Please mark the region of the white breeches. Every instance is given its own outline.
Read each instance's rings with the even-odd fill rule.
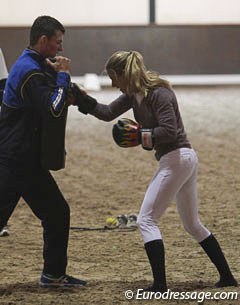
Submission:
[[[163,156],[160,161],[160,167],[150,183],[147,190],[138,216],[137,223],[145,244],[146,242],[162,238],[158,225],[158,221],[172,201],[176,198],[177,209],[184,227],[187,232],[191,235],[199,242],[208,237],[211,233],[201,224],[198,213],[197,175],[198,169],[198,161],[196,153],[193,149],[185,148],[180,148],[169,153]]]

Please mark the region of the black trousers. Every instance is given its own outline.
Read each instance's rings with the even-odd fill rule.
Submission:
[[[60,276],[66,273],[67,259],[67,252],[70,221],[70,210],[68,205],[50,172],[39,166],[35,166],[30,169],[26,169],[19,171],[13,170],[0,164],[0,230],[6,224],[21,196],[24,199],[33,212],[41,221],[43,229],[43,238],[44,242],[43,255],[44,263],[43,272],[55,276]]]

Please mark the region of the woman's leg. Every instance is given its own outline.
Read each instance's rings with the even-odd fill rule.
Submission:
[[[168,154],[161,159],[160,167],[150,184],[146,192],[138,218],[137,223],[145,244],[145,248],[147,253],[152,270],[154,280],[153,284],[149,289],[153,291],[162,291],[166,290],[165,262],[164,253],[164,247],[161,234],[157,223],[169,205],[171,201],[175,198],[176,194],[183,184],[188,178],[192,171],[191,167],[184,167],[185,162],[182,158],[182,152],[185,149],[181,149]]]
[[[211,234],[210,236],[203,240],[200,244],[212,262],[216,267],[219,273],[220,277],[220,280],[214,285],[217,287],[238,286],[237,282],[233,276],[220,246],[218,242],[215,237]]]
[[[187,232],[191,235],[199,242],[203,240],[208,237],[211,233],[204,227],[200,221],[198,211],[198,202],[197,183],[198,161],[194,151],[193,151],[191,156],[189,156],[189,160],[192,164],[192,168],[193,168],[191,176],[189,178],[184,184],[179,191],[176,196],[176,201],[177,209],[184,227]]]
[[[137,223],[144,242],[145,249],[151,266],[153,277],[153,285],[146,289],[154,292],[158,291],[163,292],[167,290],[166,276],[165,271],[165,253],[164,246],[161,233],[159,229],[158,224],[159,219],[167,208],[173,198],[173,195],[170,191],[169,187],[168,178],[171,175],[168,170],[163,167],[158,170],[158,171],[152,180],[147,190],[138,216]]]
[[[197,158],[195,158],[195,168],[192,174],[189,179],[182,187],[178,193],[176,197],[177,204],[177,208],[185,229],[191,235],[197,240],[211,260],[216,267],[220,275],[220,279],[218,283],[216,283],[216,287],[233,286],[237,286],[237,283],[233,276],[223,253],[220,246],[214,236],[201,224],[198,213],[198,206],[197,183],[197,166],[198,168]]]

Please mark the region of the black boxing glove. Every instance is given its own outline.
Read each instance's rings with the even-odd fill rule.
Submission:
[[[138,145],[142,144],[143,149],[150,150],[152,150],[154,145],[153,140],[153,130],[151,129],[140,128],[140,125],[132,120],[127,118],[121,118],[123,119],[119,119],[117,123],[113,125],[112,133],[115,143],[119,146],[125,148],[138,146]]]
[[[97,104],[97,103],[96,99],[88,95],[87,95],[85,91],[80,89],[80,87],[75,83],[70,83],[70,94],[71,94],[75,97],[74,106],[75,104],[78,108],[78,110],[84,114],[88,114],[88,113],[93,111],[95,108]]]

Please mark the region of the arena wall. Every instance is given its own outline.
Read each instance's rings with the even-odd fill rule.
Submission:
[[[239,74],[240,68],[239,54],[240,44],[240,25],[175,25],[167,26],[147,25],[145,26],[73,26],[66,27],[66,33],[64,39],[64,54],[72,59],[72,75],[83,75],[86,73],[92,73],[101,74],[103,70],[104,64],[109,56],[116,50],[138,50],[144,55],[146,64],[148,68],[156,70],[163,74]],[[0,27],[0,46],[5,57],[8,70],[24,48],[28,45],[29,27]]]

